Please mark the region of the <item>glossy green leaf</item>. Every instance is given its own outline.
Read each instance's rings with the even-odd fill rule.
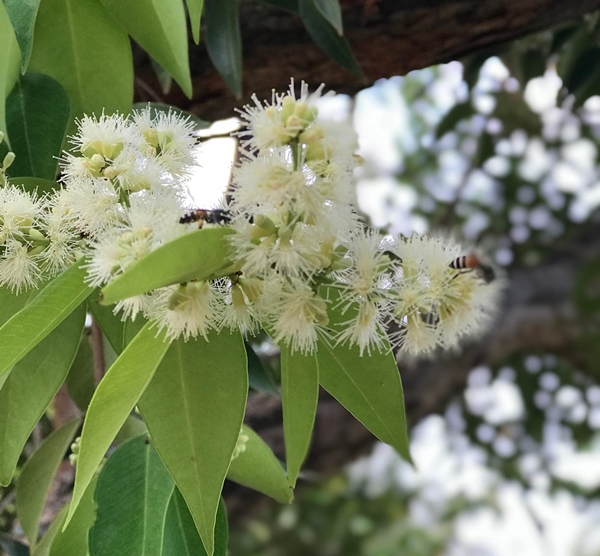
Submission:
[[[145,435],[133,439],[120,446],[108,459],[99,474],[94,494],[97,506],[95,522],[89,533],[89,542],[90,556],[111,556],[122,554],[129,556],[161,556],[165,518],[174,487],[174,482],[147,437]]]
[[[62,524],[63,528],[57,532],[52,541],[49,552],[49,556],[89,556],[88,545],[88,538],[89,532],[94,523],[96,515],[96,506],[93,496],[97,479],[97,474],[90,483],[78,505],[77,509],[66,529],[64,525],[64,519]],[[33,556],[41,556],[37,554]]]
[[[38,528],[45,501],[59,466],[66,452],[69,447],[82,420],[78,418],[70,421],[50,434],[25,463],[19,475],[16,491],[17,513],[20,524],[32,550],[36,546],[37,540]]]
[[[357,76],[363,77],[362,71],[359,66],[354,57],[347,41],[344,37],[340,36],[336,30],[326,18],[322,14],[316,4],[317,0],[303,0],[299,2],[299,12],[306,29],[313,40],[324,52],[340,65]]]
[[[95,388],[94,364],[93,355],[89,333],[84,333],[78,350],[65,382],[69,395],[81,411],[85,412],[92,398]]]
[[[162,556],[206,556],[206,552],[196,529],[193,519],[179,490],[175,488],[169,504],[165,523]],[[218,509],[215,530],[215,545],[214,556],[227,556],[228,528],[226,509],[221,498]]]
[[[0,132],[5,133],[7,132],[5,113],[5,100],[8,96],[17,80],[19,75],[20,51],[12,26],[5,9],[3,3],[0,3]]]
[[[262,363],[260,359],[252,347],[248,342],[245,342],[246,351],[248,360],[249,385],[253,390],[260,391],[277,397],[281,396],[271,375]]]
[[[10,318],[24,307],[31,298],[32,296],[30,291],[22,292],[18,295],[14,293],[8,288],[5,285],[0,288],[0,327]]]
[[[40,0],[4,0],[5,7],[16,37],[21,53],[21,60],[20,64],[22,73],[25,73],[31,53],[34,31],[34,26],[40,2]]]
[[[188,12],[193,39],[195,44],[199,44],[200,38],[200,30],[201,18],[203,7],[203,0],[186,0],[186,4]]]
[[[41,2],[35,26],[33,48],[28,71],[48,75],[60,83],[69,96],[72,121],[85,115],[120,112],[128,113],[133,97],[133,65],[129,37],[119,27],[99,2],[76,0],[55,0]],[[71,124],[68,134],[75,132],[75,125]]]
[[[228,258],[230,248],[226,237],[233,232],[227,227],[216,227],[197,230],[176,239],[160,247],[130,267],[121,275],[102,289],[101,304],[108,305],[123,299],[144,293],[166,285],[186,282],[195,279],[200,280],[209,278],[227,268],[232,263]]]
[[[299,471],[308,451],[316,414],[319,389],[319,375],[316,355],[304,355],[298,352],[293,353],[285,344],[281,348],[281,391],[283,411],[283,424],[285,444],[287,475],[291,485],[295,486]]]
[[[242,47],[238,12],[239,8],[237,0],[205,0],[206,45],[207,50],[213,64],[223,78],[234,95],[239,99],[242,93]]]
[[[154,445],[185,499],[207,552],[212,556],[216,514],[222,487],[243,419],[248,385],[244,344],[240,334],[211,332],[206,340],[200,338],[186,342],[181,339],[173,343],[139,403],[139,407],[148,427]]]
[[[340,36],[343,35],[343,28],[342,17],[339,0],[314,0],[314,4],[321,14],[330,24]]]
[[[132,107],[132,112],[139,112],[149,107],[151,113],[151,117],[154,118],[161,113],[167,114],[172,113],[188,119],[193,125],[195,130],[201,130],[206,129],[211,126],[211,122],[208,122],[189,112],[180,108],[163,103],[153,102],[148,102],[144,103],[134,103]]]
[[[293,499],[293,490],[289,483],[284,469],[280,461],[276,458],[271,449],[260,437],[255,431],[244,425],[241,433],[248,438],[244,451],[232,460],[227,476],[228,479],[263,493],[282,503],[290,503]]]
[[[74,309],[80,305],[93,290],[83,281],[87,272],[81,261],[72,266],[45,286],[34,299],[5,323],[0,329],[0,345],[4,346],[0,353],[0,376],[9,370],[15,363],[21,359],[58,326]]]
[[[115,437],[114,444],[119,445],[141,435],[148,435],[147,427],[140,414],[136,412],[132,412],[127,418],[125,422]]]
[[[64,89],[57,81],[46,75],[27,73],[18,80],[6,103],[6,117],[8,133],[11,140],[11,150],[16,154],[16,158],[10,168],[11,174],[22,176],[34,176],[54,181],[57,174],[58,157],[61,152],[61,147],[69,121],[70,110],[69,99]]]
[[[169,346],[168,342],[156,337],[156,329],[152,329],[148,323],[127,347],[109,369],[98,386],[88,408],[82,432],[73,495],[67,519],[67,523],[72,517],[84,493],[110,445],[147,386]]]
[[[100,0],[117,23],[155,60],[172,75],[186,95],[191,99],[192,93],[192,86],[189,65],[186,21],[183,3],[179,0]]]
[[[0,392],[0,447],[0,484],[5,485],[10,482],[23,448],[30,434],[64,381],[78,348],[85,320],[85,308],[81,306],[13,367]]]

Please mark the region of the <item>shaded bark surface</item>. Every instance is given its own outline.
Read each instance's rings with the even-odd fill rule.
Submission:
[[[234,116],[234,109],[249,101],[253,91],[260,98],[270,98],[272,89],[287,90],[291,77],[308,82],[313,88],[324,82],[328,88],[343,93],[354,94],[379,79],[405,74],[412,70],[457,59],[581,17],[587,13],[600,8],[600,0],[407,0],[342,0],[345,35],[365,75],[360,79],[339,66],[329,58],[312,42],[298,15],[253,1],[245,0],[241,4],[240,22],[243,41],[243,99],[235,99],[212,66],[202,42],[199,46],[191,45],[190,52],[194,87],[193,98],[188,99],[176,89],[163,100],[184,108],[209,121]],[[141,58],[139,62],[137,94],[140,100],[156,100],[142,83],[159,92],[148,61]]]

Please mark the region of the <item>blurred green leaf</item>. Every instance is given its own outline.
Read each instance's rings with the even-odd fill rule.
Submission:
[[[436,129],[436,138],[439,139],[445,135],[446,133],[455,129],[458,122],[472,116],[474,114],[474,110],[470,100],[462,103],[459,103],[452,107],[442,119]]]
[[[4,550],[8,556],[29,556],[30,552],[27,546],[1,532],[0,533],[0,548]]]
[[[336,31],[341,37],[343,34],[343,28],[342,17],[339,0],[313,0],[316,7],[322,15]]]
[[[206,46],[213,64],[237,99],[241,98],[242,92],[242,48],[239,21],[238,6],[237,0],[205,0]]]
[[[281,345],[281,389],[283,412],[283,420],[287,473],[290,484],[295,486],[298,473],[308,451],[316,414],[319,390],[319,375],[316,355],[303,355],[299,352],[292,353],[289,347]]]
[[[280,395],[275,383],[270,373],[264,366],[252,347],[247,341],[245,345],[248,361],[249,386],[254,390],[259,391],[278,397]]]
[[[192,97],[192,87],[189,64],[186,21],[183,3],[179,0],[100,0],[101,3],[120,26],[155,60],[172,75],[188,98]]]
[[[199,44],[200,40],[200,30],[201,18],[203,7],[203,0],[186,0],[186,4],[188,12],[193,39],[195,44]]]
[[[282,503],[290,503],[293,499],[293,491],[281,462],[276,458],[271,449],[260,437],[257,433],[245,425],[242,425],[242,434],[248,438],[243,451],[235,458],[231,462],[227,475],[228,479],[263,493]]]
[[[17,513],[22,528],[32,550],[36,544],[40,517],[41,517],[45,501],[59,466],[81,422],[80,417],[70,421],[49,435],[24,464],[19,475],[16,491]]]
[[[302,0],[299,4],[299,12],[303,22],[309,34],[315,43],[330,57],[340,65],[352,73],[359,77],[363,77],[362,71],[355,59],[348,43],[346,39],[340,35],[327,19],[323,15],[316,4],[316,0]]]
[[[7,99],[6,108],[7,129],[11,140],[11,150],[17,155],[10,169],[12,175],[33,176],[51,180],[56,179],[58,159],[70,116],[69,99],[66,92],[58,82],[46,75],[27,73],[18,80],[12,92]]]
[[[14,34],[12,26],[7,14],[3,3],[0,3],[0,132],[6,134],[7,130],[6,123],[5,100],[11,91],[19,76],[20,50]],[[5,137],[5,141],[10,141],[10,137]]]
[[[226,258],[230,251],[227,236],[233,232],[227,227],[217,227],[196,230],[161,246],[133,265],[101,290],[101,304],[108,305],[129,297],[142,294],[157,288],[172,284],[181,283],[191,280],[202,280],[210,278],[216,273],[221,272],[231,264]]]
[[[90,343],[90,335],[84,333],[77,353],[66,378],[66,386],[70,397],[81,411],[85,412],[92,398],[95,388],[94,365],[94,359],[92,349]]]
[[[89,405],[82,431],[73,495],[66,522],[70,521],[81,499],[111,443],[143,393],[169,347],[169,343],[156,335],[156,331],[148,323],[124,350],[107,372],[98,386]]]
[[[193,517],[204,546],[209,555],[213,553],[215,521],[222,487],[242,424],[248,388],[246,354],[242,338],[237,334],[211,332],[206,340],[202,338],[174,341],[140,401],[139,406],[156,449],[182,494]]]
[[[5,8],[12,25],[17,42],[18,42],[21,54],[21,61],[20,65],[22,73],[25,73],[30,58],[33,40],[34,25],[39,6],[40,0],[4,0]]]
[[[130,440],[118,447],[103,466],[99,474],[94,493],[94,499],[96,503],[96,518],[89,534],[89,544],[90,556],[115,556],[119,554],[130,556],[161,556],[165,521],[168,506],[175,484],[146,435]]]
[[[0,485],[6,485],[10,482],[19,458],[27,439],[62,384],[72,363],[78,348],[85,320],[85,308],[81,304],[77,309],[15,365],[0,390],[0,408],[6,408],[0,415],[0,443],[3,447],[0,453]]]

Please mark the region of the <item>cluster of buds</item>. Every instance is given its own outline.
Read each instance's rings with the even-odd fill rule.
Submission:
[[[386,238],[363,226],[354,208],[353,170],[359,162],[357,137],[349,124],[322,118],[316,105],[322,89],[310,95],[304,82],[297,96],[292,85],[286,94],[273,94],[271,102],[261,103],[256,99],[240,113],[246,128],[239,132],[241,160],[235,170],[228,202],[218,208],[207,226],[229,225],[232,231],[226,260],[235,261],[218,278],[169,286],[120,302],[115,309],[125,320],[142,313],[172,338],[206,336],[210,330],[232,329],[251,334],[265,328],[278,343],[305,354],[313,352],[321,339],[332,345],[357,345],[361,354],[396,347],[407,354],[421,354],[438,346],[453,347],[462,336],[482,330],[495,308],[500,285],[484,278],[479,264],[457,264],[464,252],[457,243],[432,237]],[[40,200],[7,183],[0,192],[0,283],[17,290],[34,285],[43,274],[55,274],[73,262],[83,251],[88,257],[88,282],[96,287],[108,283],[153,250],[198,227],[186,214],[182,180],[191,170],[194,142],[191,123],[171,113],[153,116],[149,108],[126,119],[118,115],[81,119],[73,150],[62,157],[63,188]]]

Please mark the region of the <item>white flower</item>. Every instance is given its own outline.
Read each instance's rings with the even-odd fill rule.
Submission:
[[[40,216],[41,207],[41,203],[34,195],[30,194],[11,184],[4,187],[0,188],[0,244],[5,243],[17,235],[21,235],[26,232],[29,227],[36,223]]]
[[[208,282],[200,281],[166,287],[156,291],[155,305],[150,317],[156,324],[159,330],[166,330],[167,337],[174,339],[181,336],[186,340],[192,337],[196,338],[200,334],[205,340],[210,329],[217,327],[215,308],[215,293]]]
[[[274,341],[284,343],[293,351],[299,351],[304,354],[310,354],[315,350],[319,336],[328,337],[328,330],[324,327],[328,324],[327,309],[327,301],[322,298],[303,282],[299,280],[292,280],[284,283],[280,296],[280,301],[275,313],[273,325],[275,333]]]
[[[124,299],[117,302],[113,310],[114,315],[115,314],[121,313],[121,320],[124,321],[129,320],[134,321],[138,314],[148,315],[152,313],[156,299],[154,295],[148,294],[140,295]]]
[[[387,318],[387,313],[381,303],[376,300],[370,299],[365,299],[352,306],[347,307],[353,315],[353,317],[344,322],[340,323],[340,330],[335,339],[337,344],[341,344],[358,345],[361,357],[365,351],[370,355],[372,349],[382,352],[390,349],[384,325]]]
[[[138,143],[140,138],[136,138],[127,125],[127,121],[121,114],[105,115],[104,113],[98,118],[91,116],[85,116],[76,122],[78,127],[78,131],[76,135],[71,137],[71,141],[80,152],[86,157],[90,158],[97,153],[106,159],[112,160],[116,158],[123,148],[126,143]]]
[[[218,281],[217,288],[222,294],[222,303],[219,307],[219,320],[218,329],[225,327],[234,330],[238,330],[245,334],[252,334],[258,332],[260,326],[257,308],[248,297],[242,286],[238,283],[232,284],[231,280],[227,279]]]
[[[15,240],[9,239],[4,246],[4,252],[0,262],[0,285],[6,285],[14,292],[18,294],[24,289],[28,289],[35,286],[40,278],[41,274],[35,259],[28,254],[28,250],[26,246]]]

